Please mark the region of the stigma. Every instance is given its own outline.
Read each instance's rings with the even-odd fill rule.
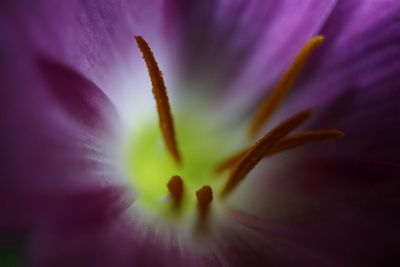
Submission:
[[[259,139],[255,140],[267,123],[283,102],[285,97],[293,86],[297,77],[315,49],[323,43],[325,37],[317,36],[309,40],[295,57],[292,63],[268,95],[255,110],[254,114],[249,119],[249,124],[246,135],[248,140],[245,144],[232,144],[229,133],[222,136],[204,135],[208,120],[203,118],[201,113],[184,119],[176,118],[170,103],[168,93],[161,70],[149,45],[142,36],[135,36],[137,45],[142,55],[147,68],[152,87],[152,92],[155,102],[155,110],[158,116],[158,127],[156,121],[145,127],[143,131],[136,135],[134,148],[129,156],[129,168],[132,174],[132,183],[137,187],[141,203],[147,208],[164,215],[165,210],[174,211],[173,214],[197,213],[198,220],[206,222],[215,203],[223,203],[236,190],[258,163],[276,154],[291,150],[304,145],[323,141],[336,140],[345,136],[339,129],[325,129],[293,132],[300,126],[313,114],[311,109],[303,110],[294,114],[265,133]],[[232,152],[232,147],[246,147]],[[163,202],[158,200],[166,196],[168,200]],[[160,151],[159,140],[164,150]],[[184,112],[189,114],[193,111],[189,110]]]

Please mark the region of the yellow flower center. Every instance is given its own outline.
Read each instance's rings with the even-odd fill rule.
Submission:
[[[231,192],[235,190],[248,174],[261,160],[274,154],[306,144],[319,141],[334,140],[342,137],[343,133],[337,130],[325,130],[302,132],[290,134],[311,115],[311,110],[306,110],[295,114],[276,126],[251,145],[247,144],[229,132],[216,132],[209,117],[205,118],[204,114],[195,112],[194,108],[177,112],[178,116],[173,117],[165,84],[160,70],[152,52],[146,41],[140,35],[135,39],[141,51],[149,72],[158,114],[159,123],[154,122],[142,125],[134,135],[133,142],[128,146],[125,164],[132,182],[138,193],[137,204],[149,211],[166,216],[181,216],[196,212],[200,221],[205,221],[215,201],[223,202]],[[281,79],[256,111],[250,122],[247,135],[250,139],[254,139],[277,109],[292,86],[298,74],[315,48],[319,46],[324,39],[321,35],[313,38],[303,47]],[[237,150],[244,147],[242,151]]]

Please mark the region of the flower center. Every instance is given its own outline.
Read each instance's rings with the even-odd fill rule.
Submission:
[[[209,120],[194,114],[182,114],[182,116],[175,116],[177,129],[177,142],[180,148],[181,164],[177,163],[165,147],[159,127],[156,122],[146,122],[134,135],[133,142],[129,148],[126,162],[132,182],[138,193],[138,204],[155,212],[168,212],[172,209],[177,209],[181,213],[190,212],[197,204],[196,192],[204,186],[209,186],[216,192],[221,188],[223,180],[217,178],[225,173],[216,174],[215,166],[229,154],[234,152],[235,145],[234,140],[229,140],[226,133],[216,133]]]
[[[230,133],[215,132],[212,122],[201,113],[195,112],[193,107],[178,113],[174,121],[166,89],[161,72],[150,48],[147,43],[141,36],[135,38],[142,53],[149,73],[158,114],[159,126],[154,122],[145,124],[136,132],[128,150],[126,164],[132,182],[138,193],[137,203],[146,210],[157,214],[172,215],[186,215],[196,211],[198,220],[205,221],[212,207],[219,202],[223,202],[247,176],[250,171],[263,159],[277,153],[313,142],[338,139],[344,134],[337,130],[325,130],[302,132],[290,134],[311,115],[311,110],[306,110],[295,114],[278,125],[264,135],[252,145],[241,142]],[[254,139],[269,119],[275,112],[293,84],[298,74],[315,48],[319,46],[324,40],[322,36],[317,36],[309,41],[299,53],[281,79],[256,111],[254,116],[250,121],[248,132],[249,139]],[[237,152],[237,148],[241,146],[244,150]]]

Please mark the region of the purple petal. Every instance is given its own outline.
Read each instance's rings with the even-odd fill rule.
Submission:
[[[326,36],[326,42],[310,61],[296,90],[301,94],[296,96],[296,103],[307,103],[312,105],[330,101],[334,98],[339,98],[351,91],[359,97],[373,97],[386,94],[400,86],[400,64],[397,59],[400,55],[400,28],[399,20],[400,4],[394,1],[358,1],[354,0],[340,2],[321,32]]]
[[[209,90],[223,91],[234,88],[242,93],[246,93],[246,99],[251,100],[254,95],[259,95],[259,89],[265,90],[282,72],[302,46],[313,36],[317,34],[334,7],[335,1],[258,1],[174,1],[174,16],[178,15],[180,20],[178,21],[181,31],[182,44],[180,48],[182,53],[182,75],[186,82],[185,88],[192,88],[204,90]]]
[[[388,265],[397,259],[396,242],[400,236],[397,226],[400,222],[400,216],[393,212],[399,204],[400,200],[397,196],[400,189],[399,171],[400,165],[398,154],[400,147],[400,121],[397,114],[400,106],[400,66],[397,60],[400,56],[399,35],[399,17],[400,5],[394,1],[340,1],[322,30],[326,37],[325,43],[308,64],[303,77],[294,89],[292,95],[283,106],[277,120],[306,107],[313,107],[315,112],[311,120],[305,127],[309,129],[323,129],[338,128],[346,134],[343,139],[330,143],[312,145],[280,155],[265,161],[266,167],[262,177],[264,185],[257,181],[249,182],[243,189],[243,193],[251,193],[258,196],[243,206],[263,217],[294,229],[310,230],[305,232],[310,240],[318,240],[323,254],[338,261],[340,266],[369,266]],[[266,204],[260,209],[260,203]]]
[[[253,215],[244,212],[234,211],[231,214],[233,220],[242,225],[243,231],[248,233],[242,239],[246,240],[247,246],[240,249],[235,253],[236,260],[242,263],[235,262],[231,263],[235,266],[241,266],[248,264],[245,260],[249,261],[254,256],[245,250],[259,251],[260,255],[265,257],[261,263],[262,257],[259,257],[258,261],[254,262],[253,265],[262,266],[343,266],[340,258],[335,257],[329,247],[329,243],[324,243],[324,240],[315,235],[313,230],[300,225],[293,225],[281,222],[275,223],[260,219]]]
[[[72,118],[76,120],[84,126],[95,129],[98,134],[102,132],[112,132],[112,122],[117,123],[118,116],[111,102],[103,92],[94,83],[68,67],[46,58],[40,58],[38,61],[38,66],[41,73],[48,84],[48,88],[58,105],[63,108]]]
[[[267,197],[258,198],[254,205],[261,202],[268,203],[263,211],[257,211],[265,217],[271,217],[284,223],[293,222],[314,228],[310,235],[323,241],[334,257],[351,266],[375,266],[392,262],[397,258],[395,247],[400,234],[396,226],[400,223],[400,216],[392,212],[400,204],[400,199],[396,196],[400,189],[399,171],[400,165],[398,154],[400,147],[400,121],[397,114],[400,106],[400,66],[396,60],[400,57],[399,34],[399,15],[400,5],[394,1],[344,1],[339,3],[323,30],[327,38],[326,44],[312,60],[303,78],[294,90],[292,96],[282,110],[282,114],[288,114],[306,107],[314,107],[315,115],[307,125],[307,129],[336,128],[344,131],[346,137],[333,143],[314,145],[284,154],[268,161],[269,166],[264,175],[267,181],[264,187],[257,184],[251,189],[254,194]]]
[[[0,155],[2,184],[0,191],[1,202],[8,204],[0,206],[0,224],[3,229],[29,228],[44,218],[43,213],[53,210],[52,203],[68,199],[75,192],[95,189],[112,179],[119,179],[114,164],[109,140],[103,139],[104,131],[110,130],[106,122],[116,123],[118,119],[104,93],[89,80],[96,80],[96,84],[106,84],[105,80],[116,78],[107,74],[111,67],[125,62],[127,58],[123,52],[135,31],[127,25],[134,25],[130,12],[146,9],[151,5],[137,2],[132,6],[122,1],[111,4],[105,1],[82,1],[56,2],[38,1],[34,3],[27,1],[3,1],[0,5],[0,32],[2,57],[0,98],[1,130],[0,137],[2,148]],[[42,60],[38,67],[37,58],[44,54],[49,55],[54,61]]]
[[[30,258],[28,266],[74,266],[82,264],[86,266],[150,266],[179,266],[204,266],[205,260],[198,257],[190,257],[190,253],[183,252],[189,248],[179,245],[175,235],[169,238],[151,227],[133,221],[130,215],[126,214],[121,216],[115,216],[110,220],[76,229],[67,228],[61,229],[52,227],[48,227],[40,231],[32,244],[33,252]]]
[[[122,266],[132,266],[132,259],[131,254],[134,248],[131,243],[133,239],[126,226],[114,217],[113,219],[105,223],[94,225],[90,227],[79,229],[64,229],[61,231],[49,228],[39,232],[32,243],[32,252],[26,260],[28,261],[27,266],[61,266]]]
[[[22,1],[1,3],[2,16],[0,29],[6,67],[2,67],[1,120],[2,163],[0,201],[8,206],[0,208],[0,229],[19,228],[33,230],[32,225],[42,227],[33,240],[32,264],[36,266],[69,266],[82,264],[86,266],[153,266],[172,265],[192,266],[179,249],[161,246],[156,234],[151,234],[145,239],[138,238],[138,233],[126,219],[119,221],[118,216],[130,203],[121,191],[109,184],[118,174],[107,150],[96,136],[83,136],[75,121],[86,127],[101,124],[102,120],[98,107],[109,101],[90,80],[109,93],[114,90],[109,75],[114,66],[125,66],[133,35],[151,28],[129,28],[134,24],[151,16],[157,29],[159,9],[149,8],[149,1],[126,2],[88,1],[70,1],[66,4]],[[285,263],[286,256],[290,265],[301,264],[322,266],[331,264],[331,257],[350,266],[384,264],[395,256],[394,248],[398,239],[398,218],[393,215],[398,202],[397,159],[399,129],[396,114],[398,103],[398,65],[394,59],[398,58],[397,35],[397,24],[390,23],[398,12],[393,1],[349,1],[340,3],[323,30],[329,38],[336,40],[316,60],[321,68],[311,67],[298,89],[306,93],[297,106],[293,105],[287,112],[301,105],[318,104],[319,109],[315,120],[309,124],[318,127],[337,127],[346,131],[346,138],[333,147],[328,144],[319,146],[310,158],[309,153],[300,154],[290,166],[295,171],[287,172],[287,168],[269,180],[271,192],[260,192],[270,197],[273,191],[284,191],[281,205],[274,210],[281,218],[278,224],[291,221],[307,226],[306,237],[264,226],[257,228],[257,240],[232,239],[234,246],[224,242],[225,259],[231,266],[271,262]],[[296,5],[288,1],[251,2],[245,12],[241,12],[241,5],[205,2],[186,2],[180,2],[186,22],[182,35],[189,49],[183,51],[187,69],[196,76],[187,75],[190,83],[207,80],[215,87],[227,88],[231,83],[247,89],[249,99],[256,89],[274,80],[305,41],[319,30],[332,10],[335,1],[299,1]],[[47,54],[59,62],[45,72],[52,89],[46,91],[37,75],[33,61],[38,52]],[[83,94],[79,100],[63,97],[73,88],[91,88],[83,92],[76,89],[74,96]],[[308,242],[319,252],[314,254],[298,246]],[[369,39],[370,33],[376,26],[382,30],[377,38]],[[367,23],[363,22],[376,10],[383,13]],[[283,244],[267,246],[269,240],[285,239]],[[250,30],[245,26],[257,19],[262,21]],[[259,226],[255,219],[244,224],[250,227]],[[217,265],[220,260],[212,258],[208,265]],[[90,91],[95,98],[93,103],[85,93]],[[359,43],[364,44],[351,51],[347,48]],[[211,18],[203,19],[204,11],[209,11]],[[282,250],[274,255],[268,248]],[[338,17],[344,20],[344,25],[336,22]],[[230,18],[242,13],[240,20]],[[381,84],[382,90],[371,90]],[[386,48],[381,54],[376,47]],[[339,107],[328,112],[337,102]],[[264,215],[270,210],[262,206]],[[271,72],[264,79],[265,69]],[[266,28],[264,34],[258,35],[262,28]],[[379,66],[380,72],[370,66]],[[64,88],[60,93],[55,87]]]
[[[399,107],[400,83],[400,63],[396,59],[400,57],[400,26],[399,21],[400,4],[393,1],[346,1],[339,4],[323,30],[327,36],[327,46],[323,48],[309,67],[303,79],[296,89],[298,94],[294,94],[285,113],[289,113],[305,107],[315,107],[316,112],[314,120],[310,122],[310,127],[321,128],[337,128],[343,130],[347,136],[339,143],[336,151],[346,156],[351,156],[359,160],[379,163],[399,165],[397,153],[400,143],[398,137],[400,133],[399,120],[396,114]],[[338,21],[333,18],[340,17],[343,19]]]
[[[2,46],[8,43],[13,43],[14,49],[6,49],[14,59],[30,60],[30,56],[36,57],[44,54],[58,62],[72,67],[97,84],[104,90],[112,92],[119,89],[107,87],[117,77],[109,77],[118,68],[132,68],[132,63],[135,59],[136,48],[133,37],[138,34],[145,35],[150,39],[161,38],[163,28],[160,4],[142,0],[129,1],[121,0],[110,1],[102,0],[92,0],[86,1],[78,0],[49,2],[44,0],[39,0],[34,3],[24,0],[2,1],[0,8],[3,12],[0,20],[2,24],[1,31]],[[148,21],[149,16],[154,18]]]

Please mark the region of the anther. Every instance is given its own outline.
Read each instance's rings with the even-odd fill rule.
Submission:
[[[302,112],[298,113],[281,123],[265,135],[254,145],[249,150],[246,154],[241,160],[234,168],[226,184],[221,193],[221,197],[224,198],[238,185],[257,164],[264,156],[268,150],[269,150],[283,138],[289,133],[298,127],[305,120],[311,115],[310,109]]]
[[[173,201],[175,207],[179,207],[181,205],[183,198],[183,192],[184,188],[182,178],[179,176],[175,175],[174,177],[173,175],[167,184],[167,187],[170,194],[171,198]]]
[[[141,51],[147,67],[150,77],[152,85],[152,91],[156,101],[157,109],[159,118],[159,122],[165,144],[169,152],[177,163],[181,163],[180,153],[178,147],[176,140],[173,119],[169,103],[166,86],[165,86],[161,71],[160,70],[152,52],[149,46],[145,40],[140,36],[136,36],[135,38],[138,46]]]
[[[248,130],[248,134],[249,138],[254,138],[265,124],[271,117],[278,108],[281,103],[289,91],[293,84],[297,76],[309,58],[312,53],[324,40],[324,36],[317,36],[308,41],[308,42],[301,50],[296,56],[292,63],[283,76],[269,94],[256,111],[254,118],[251,121],[250,126]]]
[[[198,203],[198,207],[200,218],[204,218],[207,217],[210,207],[210,205],[213,199],[213,194],[212,190],[210,186],[203,186],[202,188],[196,191],[196,195]]]

